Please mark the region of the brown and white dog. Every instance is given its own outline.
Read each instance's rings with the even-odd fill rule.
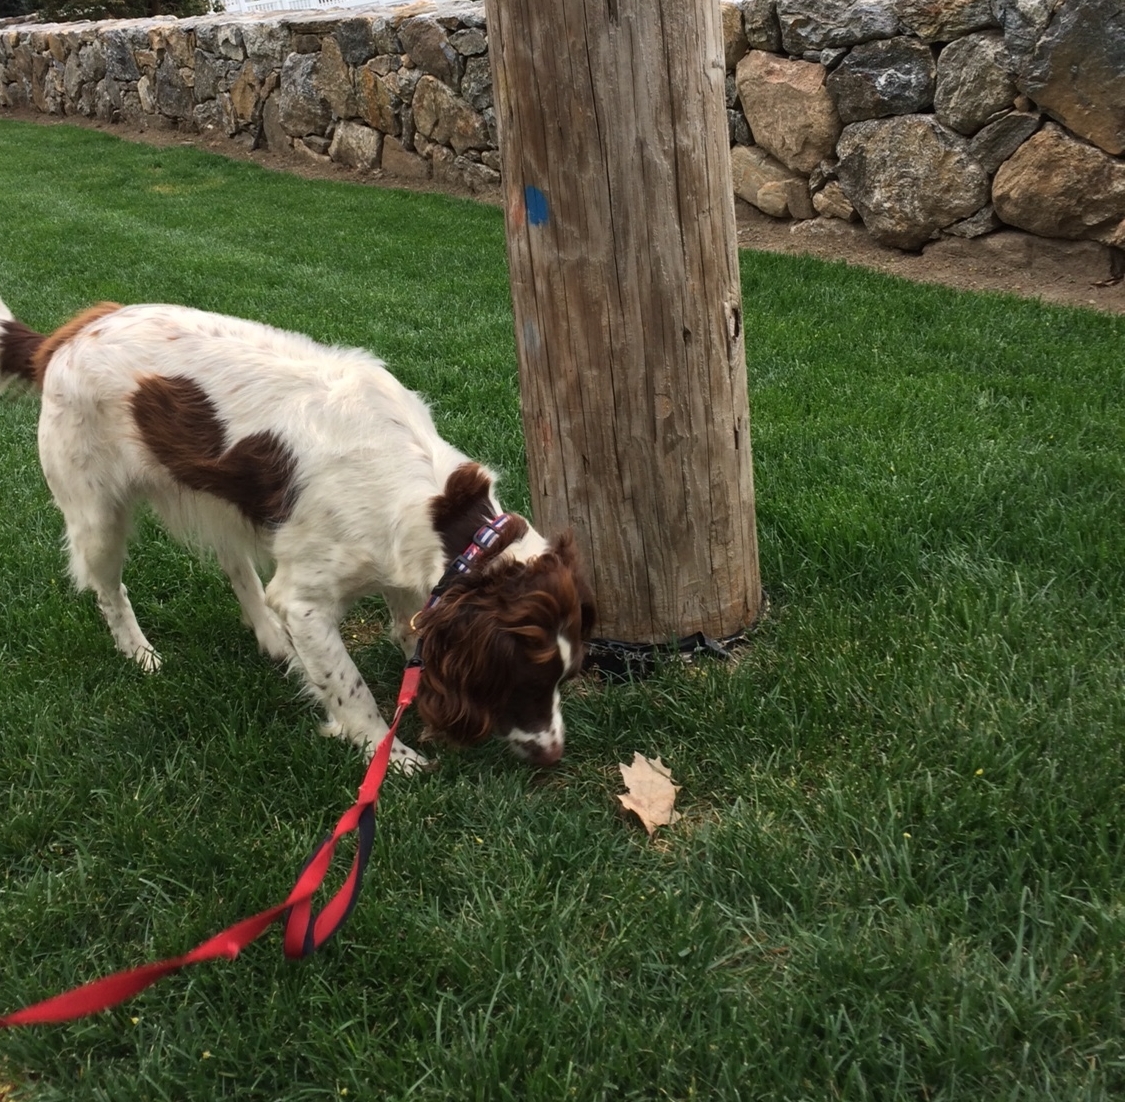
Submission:
[[[424,669],[416,703],[424,723],[459,744],[474,744],[493,733],[533,764],[553,764],[564,750],[559,683],[579,671],[595,612],[568,533],[550,542],[513,514],[497,540],[427,608],[429,594],[481,526],[500,513],[492,474],[439,437],[427,405],[366,351],[330,347],[266,325],[173,305],[95,305],[45,338],[25,326],[0,302],[0,387],[18,379],[40,390],[39,453],[46,480],[65,519],[72,577],[79,589],[92,589],[118,648],[150,671],[161,661],[138,624],[121,579],[133,508],[147,501],[174,535],[213,550],[263,651],[298,668],[329,714],[325,732],[349,739],[370,754],[389,728],[342,642],[339,622],[356,599],[380,592],[391,610],[393,635],[409,657],[420,636]],[[391,759],[410,772],[426,759],[396,739]],[[273,563],[275,571],[264,590],[258,571]]]

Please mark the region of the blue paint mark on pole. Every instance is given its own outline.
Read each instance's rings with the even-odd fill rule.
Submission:
[[[537,226],[546,223],[549,218],[548,202],[544,193],[532,185],[527,185],[524,192],[526,210],[528,223],[533,226]]]

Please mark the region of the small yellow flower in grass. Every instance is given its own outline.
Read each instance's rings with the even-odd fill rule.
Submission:
[[[978,768],[975,772],[974,776],[979,776],[983,775],[984,771],[983,768]]]
[[[201,1059],[206,1060],[210,1059],[213,1056],[209,1050],[204,1050],[201,1055]]]
[[[906,839],[911,839],[912,835],[908,832],[903,832],[903,837]]]
[[[131,1024],[135,1026],[139,1024],[139,1017],[130,1017]]]

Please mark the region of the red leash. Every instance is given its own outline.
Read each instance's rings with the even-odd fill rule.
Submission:
[[[391,750],[400,719],[416,696],[422,668],[417,657],[405,668],[392,727],[378,746],[360,788],[355,805],[342,816],[337,825],[312,854],[286,901],[226,928],[186,954],[124,971],[89,983],[0,1018],[0,1027],[62,1022],[104,1010],[140,992],[159,979],[190,964],[220,958],[233,959],[277,920],[285,916],[284,953],[290,959],[305,957],[323,945],[340,928],[356,903],[374,837],[374,811],[389,762]],[[358,832],[357,851],[347,880],[314,918],[311,900],[326,876],[338,841],[353,830]]]

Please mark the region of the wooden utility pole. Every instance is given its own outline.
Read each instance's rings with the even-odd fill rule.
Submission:
[[[534,515],[537,525],[551,531],[574,526],[600,609],[598,635],[634,643],[664,643],[700,632],[717,639],[733,635],[757,618],[760,600],[743,324],[724,88],[724,51],[718,0],[485,0],[501,157],[510,273]]]

